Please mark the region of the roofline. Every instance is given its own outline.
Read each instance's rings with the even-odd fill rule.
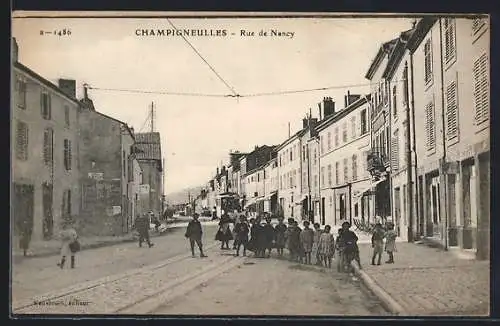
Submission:
[[[331,117],[330,117],[319,124],[319,125],[315,127],[318,132],[325,129],[332,124],[336,122],[337,122],[348,114],[352,112],[363,105],[368,103],[367,99],[371,98],[370,97],[370,93],[361,97],[356,101],[352,103],[347,107]]]
[[[373,77],[376,71],[379,67],[385,55],[387,54],[387,49],[386,51],[385,46],[395,41],[399,38],[395,38],[391,40],[386,42],[385,42],[380,46],[376,56],[375,57],[372,61],[368,70],[364,77],[370,81]]]
[[[282,143],[280,145],[276,145],[275,149],[273,149],[277,152],[278,152],[295,139],[303,135],[307,130],[307,128],[303,128],[297,132],[292,136],[287,139]]]
[[[131,136],[134,140],[135,143],[135,137],[130,128],[126,123],[122,121],[107,115],[101,112],[97,111],[90,111],[88,112],[93,112],[98,114],[106,118],[110,119],[123,125],[124,125],[127,130]]]
[[[57,92],[64,97],[69,100],[80,106],[82,104],[75,98],[73,98],[69,96],[65,93],[56,85],[37,73],[32,70],[23,64],[17,61],[13,63],[14,68],[16,68],[26,73],[31,76],[31,77],[36,79],[42,83],[46,86]]]
[[[415,31],[409,39],[408,42],[408,48],[411,54],[413,54],[421,43],[429,31],[437,21],[440,18],[432,16],[425,16],[416,24]]]

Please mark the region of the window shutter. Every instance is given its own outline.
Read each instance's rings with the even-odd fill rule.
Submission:
[[[486,24],[486,20],[483,18],[475,18],[477,19],[473,19],[472,26],[473,35],[474,34],[476,34],[481,28],[482,27]]]
[[[332,167],[330,163],[328,166],[328,183],[331,188],[332,185]]]
[[[356,181],[357,179],[357,157],[358,156],[354,155],[352,157],[352,177],[353,181]]]
[[[70,139],[68,142],[68,170],[71,170],[72,166],[72,145]]]
[[[44,160],[45,164],[49,164],[49,129],[45,129],[44,132],[43,146],[44,146],[43,150]]]
[[[47,93],[48,111],[47,109],[48,113],[48,119],[51,119],[51,97],[49,93]]]
[[[391,146],[392,150],[391,157],[391,162],[392,168],[395,172],[399,170],[399,132],[395,131],[393,136],[391,140]]]
[[[429,102],[426,106],[426,144],[427,150],[433,150],[435,146],[435,127],[434,108],[434,104],[433,102]]]
[[[486,52],[474,62],[473,70],[474,86],[475,117],[476,124],[481,124],[489,119],[489,79],[488,58]]]
[[[42,91],[40,94],[40,101],[41,115],[44,119],[45,118],[44,101],[44,94]]]
[[[68,146],[67,139],[65,139],[64,142],[63,154],[64,162],[65,169],[68,170]]]
[[[447,130],[447,138],[450,139],[456,138],[458,135],[458,119],[457,96],[457,83],[453,80],[447,87],[446,92],[446,96],[447,104],[446,108]]]

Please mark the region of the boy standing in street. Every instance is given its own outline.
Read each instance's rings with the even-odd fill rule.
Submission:
[[[198,215],[199,214],[195,213],[192,220],[188,223],[187,229],[185,235],[185,237],[189,239],[193,259],[195,256],[194,247],[195,243],[196,243],[200,251],[200,257],[205,258],[203,257],[207,257],[203,252],[202,240],[201,242],[203,231],[202,233],[202,228],[201,224],[198,219]]]

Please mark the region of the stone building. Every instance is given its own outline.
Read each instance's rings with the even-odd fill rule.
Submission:
[[[23,228],[29,232],[33,240],[49,239],[60,230],[60,223],[64,218],[79,216],[80,188],[78,184],[79,172],[78,136],[79,103],[75,98],[75,84],[70,81],[60,80],[62,89],[19,62],[15,51],[13,58],[11,117],[11,159],[12,172],[11,176],[12,198],[11,207],[13,234],[15,240]]]

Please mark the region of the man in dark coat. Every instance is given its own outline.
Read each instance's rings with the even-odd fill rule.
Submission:
[[[142,244],[145,240],[150,248],[154,246],[154,244],[150,242],[149,229],[149,218],[146,216],[140,217],[142,216],[138,215],[135,221],[135,227],[137,231],[139,234],[139,247],[142,247]]]
[[[204,254],[203,250],[202,239],[202,235],[203,233],[201,224],[199,220],[198,221],[199,214],[195,213],[192,220],[188,223],[187,230],[186,229],[185,237],[189,239],[193,259],[195,256],[194,247],[196,242],[200,252],[200,257],[205,258],[203,257],[208,257]]]

